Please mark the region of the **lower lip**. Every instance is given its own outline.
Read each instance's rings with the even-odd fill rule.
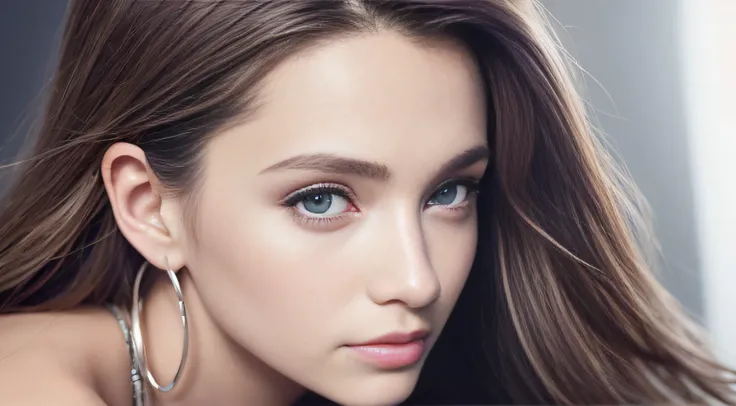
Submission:
[[[348,346],[349,349],[353,351],[364,360],[378,367],[385,369],[396,369],[409,366],[416,363],[421,359],[425,349],[425,344],[424,340],[417,340],[408,343],[400,344],[380,344],[370,345]]]

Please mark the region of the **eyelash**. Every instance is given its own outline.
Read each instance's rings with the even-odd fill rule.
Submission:
[[[454,211],[466,209],[467,204],[470,200],[470,197],[477,197],[480,193],[480,182],[477,180],[469,178],[456,178],[445,181],[435,188],[430,197],[447,186],[450,185],[457,185],[465,187],[467,189],[468,197],[465,201],[464,204],[453,207],[446,207],[442,210],[450,210]]]
[[[282,204],[286,206],[294,206],[308,196],[318,194],[335,194],[350,200],[354,202],[355,196],[347,188],[338,184],[322,183],[324,184],[318,184],[306,187],[291,194],[284,199]]]
[[[282,200],[281,205],[290,209],[293,215],[301,222],[306,225],[316,223],[326,225],[330,223],[341,219],[351,212],[346,212],[339,215],[326,217],[315,217],[303,215],[296,210],[296,205],[307,197],[317,194],[334,194],[346,199],[355,207],[356,196],[346,187],[338,184],[330,183],[323,183],[306,187],[297,191],[292,193]],[[457,178],[445,181],[436,187],[428,199],[440,190],[450,185],[459,185],[467,188],[468,197],[464,203],[454,207],[446,207],[442,209],[454,212],[465,210],[471,197],[477,197],[480,192],[480,185],[478,180],[466,178]]]
[[[354,206],[356,196],[346,187],[338,184],[330,183],[323,183],[306,187],[291,194],[284,199],[281,204],[289,209],[293,216],[304,225],[314,224],[327,225],[334,221],[341,219],[350,212],[343,213],[339,215],[326,217],[316,217],[304,215],[297,211],[296,206],[299,202],[303,201],[306,197],[317,194],[334,194],[346,199]]]

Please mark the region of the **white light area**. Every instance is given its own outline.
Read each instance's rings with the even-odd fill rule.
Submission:
[[[736,27],[736,0],[682,0],[680,12],[682,55],[689,148],[691,154],[700,261],[703,279],[705,318],[716,352],[722,360],[732,366],[736,366]]]

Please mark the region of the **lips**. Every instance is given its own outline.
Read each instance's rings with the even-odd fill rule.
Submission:
[[[408,333],[393,333],[387,334],[371,340],[355,345],[360,346],[370,345],[391,344],[404,344],[423,339],[428,335],[428,330],[418,330]]]
[[[420,361],[426,350],[426,339],[428,335],[428,331],[424,330],[420,330],[409,333],[392,333],[358,344],[346,346],[361,360],[381,369],[396,369],[410,366]]]

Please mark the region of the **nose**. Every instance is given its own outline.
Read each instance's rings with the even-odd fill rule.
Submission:
[[[417,309],[425,307],[433,303],[439,298],[441,291],[441,285],[436,272],[431,263],[427,250],[420,219],[416,216],[403,213],[396,216],[397,220],[392,222],[395,227],[383,227],[383,252],[377,253],[382,258],[378,262],[380,269],[375,269],[368,289],[371,300],[378,304],[386,304],[394,302],[402,303],[411,308]]]

